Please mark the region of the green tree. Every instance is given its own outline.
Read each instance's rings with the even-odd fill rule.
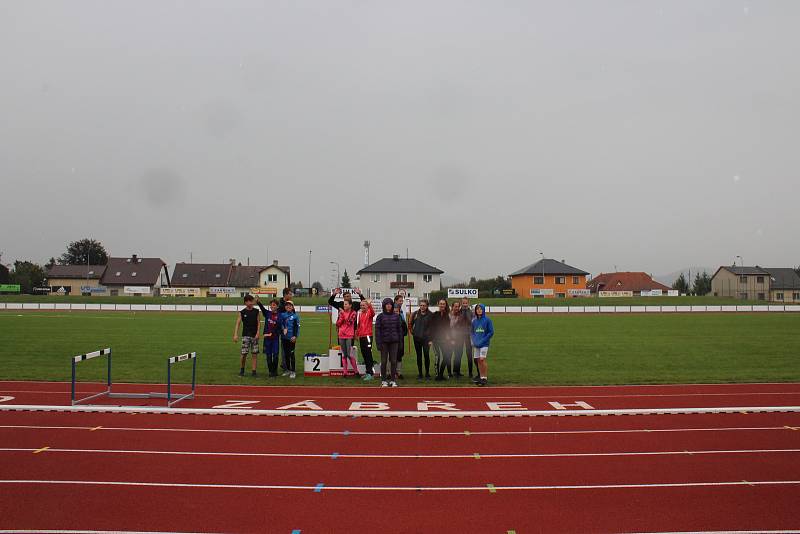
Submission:
[[[350,278],[346,269],[345,268],[341,281],[341,287],[344,288],[351,288],[351,283]]]
[[[108,254],[104,247],[99,241],[88,238],[71,242],[67,247],[66,251],[59,259],[59,263],[63,265],[85,265],[89,263],[93,265],[105,265],[108,261]]]
[[[704,271],[703,273],[697,273],[694,280],[692,288],[692,294],[699,296],[703,296],[711,292],[711,278],[708,273]]]
[[[1,263],[0,264],[0,284],[5,284],[10,283],[11,274],[9,270],[6,266]]]
[[[20,284],[21,293],[33,293],[33,288],[43,286],[46,278],[44,270],[41,265],[28,261],[15,261],[13,270],[10,277],[10,282],[14,284]]]
[[[682,272],[679,277],[675,281],[672,285],[672,289],[678,290],[680,294],[688,294],[690,290],[689,285],[684,274]]]

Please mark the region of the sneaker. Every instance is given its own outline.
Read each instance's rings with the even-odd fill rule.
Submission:
[[[476,384],[478,384],[481,380],[479,376],[477,376],[472,379],[472,381]]]
[[[289,375],[290,380],[291,379],[295,379],[296,378],[296,374],[295,372],[291,372]]]
[[[398,387],[398,386],[397,382],[393,381],[392,380],[389,384],[390,387]]]
[[[487,386],[488,382],[488,379],[484,378],[481,378],[477,384],[479,386]]]
[[[365,374],[363,378],[364,381],[370,381],[374,379],[373,375],[369,374]]]
[[[389,385],[389,383],[385,380],[381,382],[381,387],[388,387]]]
[[[244,375],[244,368],[241,368],[239,374],[240,377],[243,377]]]
[[[279,376],[285,377],[289,377],[291,373],[288,370],[284,372]]]

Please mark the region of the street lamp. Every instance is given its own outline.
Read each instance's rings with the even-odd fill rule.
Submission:
[[[308,283],[309,293],[311,290],[311,262],[312,250],[309,250],[308,261]]]
[[[542,289],[541,298],[545,298],[544,292],[545,278],[545,261],[544,263],[545,257],[543,251],[541,251],[537,252],[541,255],[542,273]]]
[[[330,261],[329,263],[333,265],[336,265],[337,273],[337,280],[336,285],[338,286],[341,282],[340,264],[338,262],[334,261]]]

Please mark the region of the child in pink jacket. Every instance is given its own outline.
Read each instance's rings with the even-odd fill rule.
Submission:
[[[348,363],[350,363],[352,368],[351,374],[355,376],[360,376],[357,365],[353,343],[356,329],[356,320],[357,312],[353,310],[351,301],[347,300],[343,302],[343,307],[338,313],[336,324],[338,332],[339,343],[341,347],[342,353],[343,376],[348,377]]]

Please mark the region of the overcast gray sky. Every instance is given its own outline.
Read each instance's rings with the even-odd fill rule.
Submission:
[[[507,274],[538,259],[538,251],[594,273],[614,269],[666,273],[691,265],[718,266],[741,254],[747,264],[786,266],[799,264],[798,138],[800,79],[800,1],[390,1],[60,1],[4,0],[0,5],[0,247],[3,262],[59,256],[68,241],[88,236],[101,240],[113,255],[161,256],[171,265],[177,261],[215,262],[232,257],[255,264],[278,258],[306,282],[308,250],[312,249],[312,276],[328,285],[331,260],[354,272],[361,264],[363,239],[372,240],[372,259],[408,252],[456,277]]]

